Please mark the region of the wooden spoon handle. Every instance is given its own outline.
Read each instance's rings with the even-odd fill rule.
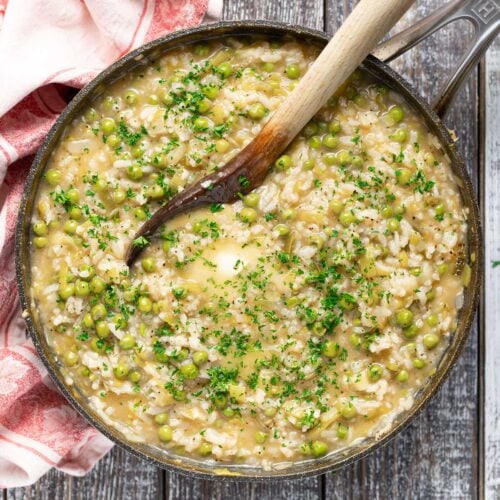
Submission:
[[[256,137],[246,147],[221,169],[205,177],[176,196],[168,203],[162,207],[140,228],[127,252],[126,258],[127,264],[131,265],[141,250],[143,237],[147,239],[164,223],[180,213],[210,203],[224,203],[234,201],[239,193],[245,193],[260,185],[269,171],[269,166],[332,95],[412,4],[415,0],[361,0],[294,89],[274,113]]]
[[[268,130],[273,130],[272,135],[279,135],[282,139],[281,150],[291,141],[340,86],[346,80],[414,2],[414,0],[361,0],[294,89],[274,113],[260,132],[266,134]]]

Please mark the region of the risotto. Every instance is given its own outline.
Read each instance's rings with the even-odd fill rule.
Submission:
[[[220,168],[249,143],[317,56],[319,48],[290,39],[279,40],[231,38],[176,49],[115,82],[69,126],[47,165],[32,224],[32,294],[48,340],[58,358],[67,382],[88,399],[94,411],[131,441],[140,441],[164,448],[171,454],[230,464],[247,464],[267,469],[326,455],[388,428],[397,414],[412,407],[415,392],[428,381],[457,326],[457,313],[471,273],[465,257],[467,217],[449,162],[437,139],[398,94],[377,82],[362,69],[356,71],[273,165],[263,185],[230,204],[215,204],[175,218],[151,242],[141,237],[132,243],[144,247],[140,260],[129,269],[124,260],[125,251],[140,225],[177,193],[206,174]],[[249,181],[241,176],[242,192]]]

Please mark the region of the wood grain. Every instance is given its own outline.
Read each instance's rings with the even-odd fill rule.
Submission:
[[[409,427],[385,447],[361,461],[335,474],[302,480],[277,483],[223,483],[188,479],[181,475],[163,472],[117,448],[101,461],[89,476],[77,479],[52,471],[34,486],[4,492],[4,500],[25,499],[166,499],[297,500],[342,499],[454,499],[479,498],[479,425],[482,415],[478,402],[479,384],[478,322],[476,322],[464,352],[447,381],[434,399]],[[354,4],[354,0],[225,0],[223,19],[261,19],[278,20],[333,32]],[[467,25],[459,23],[448,27],[394,63],[394,67],[411,81],[423,96],[430,100],[437,92],[440,84],[469,42],[471,31]],[[487,59],[485,84],[489,85],[486,108],[496,105],[487,115],[489,131],[487,135],[485,183],[483,188],[486,223],[487,265],[491,259],[500,260],[500,172],[498,131],[500,127],[498,105],[500,97],[499,76],[500,43]],[[479,184],[478,75],[477,71],[460,93],[446,121],[459,137],[459,147],[465,158],[476,188]],[[491,499],[500,497],[500,407],[500,386],[496,377],[491,376],[485,383],[485,485],[486,496]],[[498,309],[500,286],[494,286],[500,269],[494,271],[488,266],[487,281],[488,299],[485,305],[486,367],[493,374],[500,364],[500,346],[495,329],[500,320]],[[442,4],[446,0],[420,0],[399,26],[403,27]]]
[[[484,418],[484,497],[489,500],[500,499],[500,382],[498,378],[500,363],[500,337],[498,333],[498,325],[500,321],[500,268],[492,268],[492,262],[500,260],[500,184],[500,108],[500,48],[500,43],[498,39],[486,56],[484,87],[484,103],[497,103],[496,106],[485,105],[484,163],[483,208],[485,227],[485,290],[489,291],[485,296],[483,322],[484,356],[484,384],[483,388]]]
[[[327,476],[326,490],[339,491],[337,498],[365,497],[372,498],[431,498],[455,499],[476,498],[478,494],[478,406],[477,402],[478,384],[478,342],[476,321],[465,350],[447,381],[433,400],[405,431],[397,436],[389,445],[368,457],[355,467],[340,474]],[[436,34],[391,65],[409,80],[429,102],[435,96],[441,83],[470,41],[472,32],[467,24],[457,23]],[[446,119],[448,126],[455,129],[459,139],[459,149],[464,157],[476,188],[478,184],[478,127],[477,72],[462,90]],[[415,19],[419,18],[445,2],[429,1],[418,1],[416,6],[403,20],[395,30],[408,26]],[[336,3],[326,13],[332,24],[340,19],[351,2]]]

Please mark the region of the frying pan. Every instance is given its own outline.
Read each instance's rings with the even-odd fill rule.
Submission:
[[[468,211],[467,258],[472,271],[470,283],[465,292],[463,306],[459,313],[457,329],[439,363],[435,375],[417,392],[413,406],[396,417],[390,428],[376,436],[366,438],[319,459],[300,462],[285,468],[262,469],[244,465],[203,462],[187,457],[174,456],[156,445],[128,441],[121,433],[106,423],[91,407],[85,395],[65,382],[61,364],[48,344],[30,287],[31,248],[30,239],[31,221],[38,190],[46,166],[66,127],[98,96],[118,78],[142,65],[147,65],[171,49],[203,40],[232,36],[251,35],[277,37],[292,36],[299,40],[322,47],[329,41],[325,33],[299,26],[263,21],[246,21],[224,22],[183,30],[163,37],[133,51],[107,68],[76,95],[57,120],[41,146],[31,167],[21,203],[16,231],[16,265],[19,294],[27,326],[37,350],[56,385],[78,412],[107,437],[130,452],[158,466],[199,478],[229,480],[258,480],[291,479],[332,471],[353,462],[387,442],[410,422],[441,386],[464,346],[477,306],[482,278],[482,244],[480,216],[471,181],[462,159],[456,149],[453,139],[441,120],[461,83],[500,30],[500,11],[490,12],[491,2],[464,1],[456,0],[446,5],[415,25],[381,45],[363,64],[364,69],[376,79],[402,95],[436,136],[451,160],[452,169],[457,179],[464,206]],[[435,104],[431,106],[398,74],[385,63],[396,57],[447,23],[460,18],[467,18],[476,26],[476,39],[445,85]]]

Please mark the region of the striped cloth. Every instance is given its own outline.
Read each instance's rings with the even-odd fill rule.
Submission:
[[[16,289],[14,257],[14,231],[21,194],[33,155],[57,117],[65,106],[70,87],[81,88],[105,67],[129,51],[167,32],[217,19],[221,11],[223,0],[0,0],[0,122],[0,488],[23,486],[35,482],[52,467],[74,475],[84,475],[111,448],[112,443],[90,426],[68,404],[53,385],[31,342],[27,340]]]

